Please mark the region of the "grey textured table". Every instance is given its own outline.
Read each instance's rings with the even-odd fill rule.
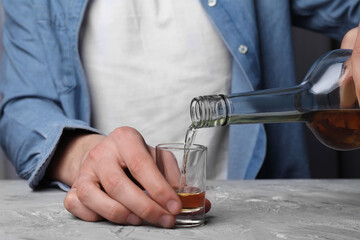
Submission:
[[[15,239],[110,239],[208,239],[335,239],[360,239],[360,180],[284,180],[240,181],[208,181],[207,196],[212,202],[212,210],[206,215],[207,224],[201,227],[186,229],[162,229],[150,226],[141,226],[137,227],[116,225],[106,221],[94,223],[84,222],[74,217],[64,209],[62,203],[65,193],[55,189],[48,189],[40,191],[33,191],[28,188],[25,181],[18,180],[14,181],[0,181],[0,240]]]

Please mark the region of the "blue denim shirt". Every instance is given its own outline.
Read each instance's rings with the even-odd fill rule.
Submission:
[[[28,179],[31,187],[36,187],[43,178],[48,165],[64,130],[81,129],[97,132],[90,124],[91,109],[87,83],[82,67],[78,49],[79,33],[88,0],[3,0],[6,17],[3,35],[4,52],[1,66],[2,70],[0,85],[0,139],[1,145],[21,177]],[[234,59],[233,66],[232,92],[250,91],[255,89],[292,86],[296,84],[291,36],[291,23],[314,30],[340,40],[348,29],[356,26],[360,18],[359,1],[325,0],[201,0],[203,6],[221,35]],[[301,123],[275,124],[264,127],[259,124],[230,126],[229,178],[233,179],[256,178],[266,155],[266,163],[263,170],[271,177],[309,177],[304,136]]]

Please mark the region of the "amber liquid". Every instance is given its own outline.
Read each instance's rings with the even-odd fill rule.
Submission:
[[[201,192],[198,188],[184,187],[183,192],[179,192],[177,193],[181,200],[182,204],[182,213],[198,213],[198,212],[203,210],[205,203],[205,192]]]
[[[319,111],[308,113],[304,115],[309,127],[319,139],[321,141],[325,144],[335,149],[342,150],[348,150],[355,149],[360,147],[360,110],[333,110],[329,111]]]
[[[199,226],[204,224],[205,204],[205,193],[199,189],[194,187],[189,187],[187,186],[183,188],[183,192],[179,192],[178,189],[175,189],[182,202],[182,208],[181,212],[175,218],[175,227],[190,227]]]

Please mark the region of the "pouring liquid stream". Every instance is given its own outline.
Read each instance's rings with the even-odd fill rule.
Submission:
[[[181,171],[181,175],[180,180],[179,187],[178,191],[179,193],[184,192],[184,189],[186,185],[186,176],[187,162],[189,155],[189,149],[192,145],[196,137],[197,129],[192,125],[191,124],[187,130],[185,137],[184,147],[183,162]]]

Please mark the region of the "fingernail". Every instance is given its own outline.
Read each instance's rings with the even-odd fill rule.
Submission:
[[[167,228],[171,228],[173,225],[173,216],[168,215],[164,215],[160,217],[159,223],[162,227]]]
[[[141,219],[136,215],[134,213],[130,213],[127,218],[127,223],[131,224],[132,225],[139,225],[141,223]]]
[[[179,209],[180,207],[178,203],[176,202],[178,201],[173,200],[169,200],[166,204],[166,206],[169,212],[173,214],[174,214],[174,215],[179,213]]]

